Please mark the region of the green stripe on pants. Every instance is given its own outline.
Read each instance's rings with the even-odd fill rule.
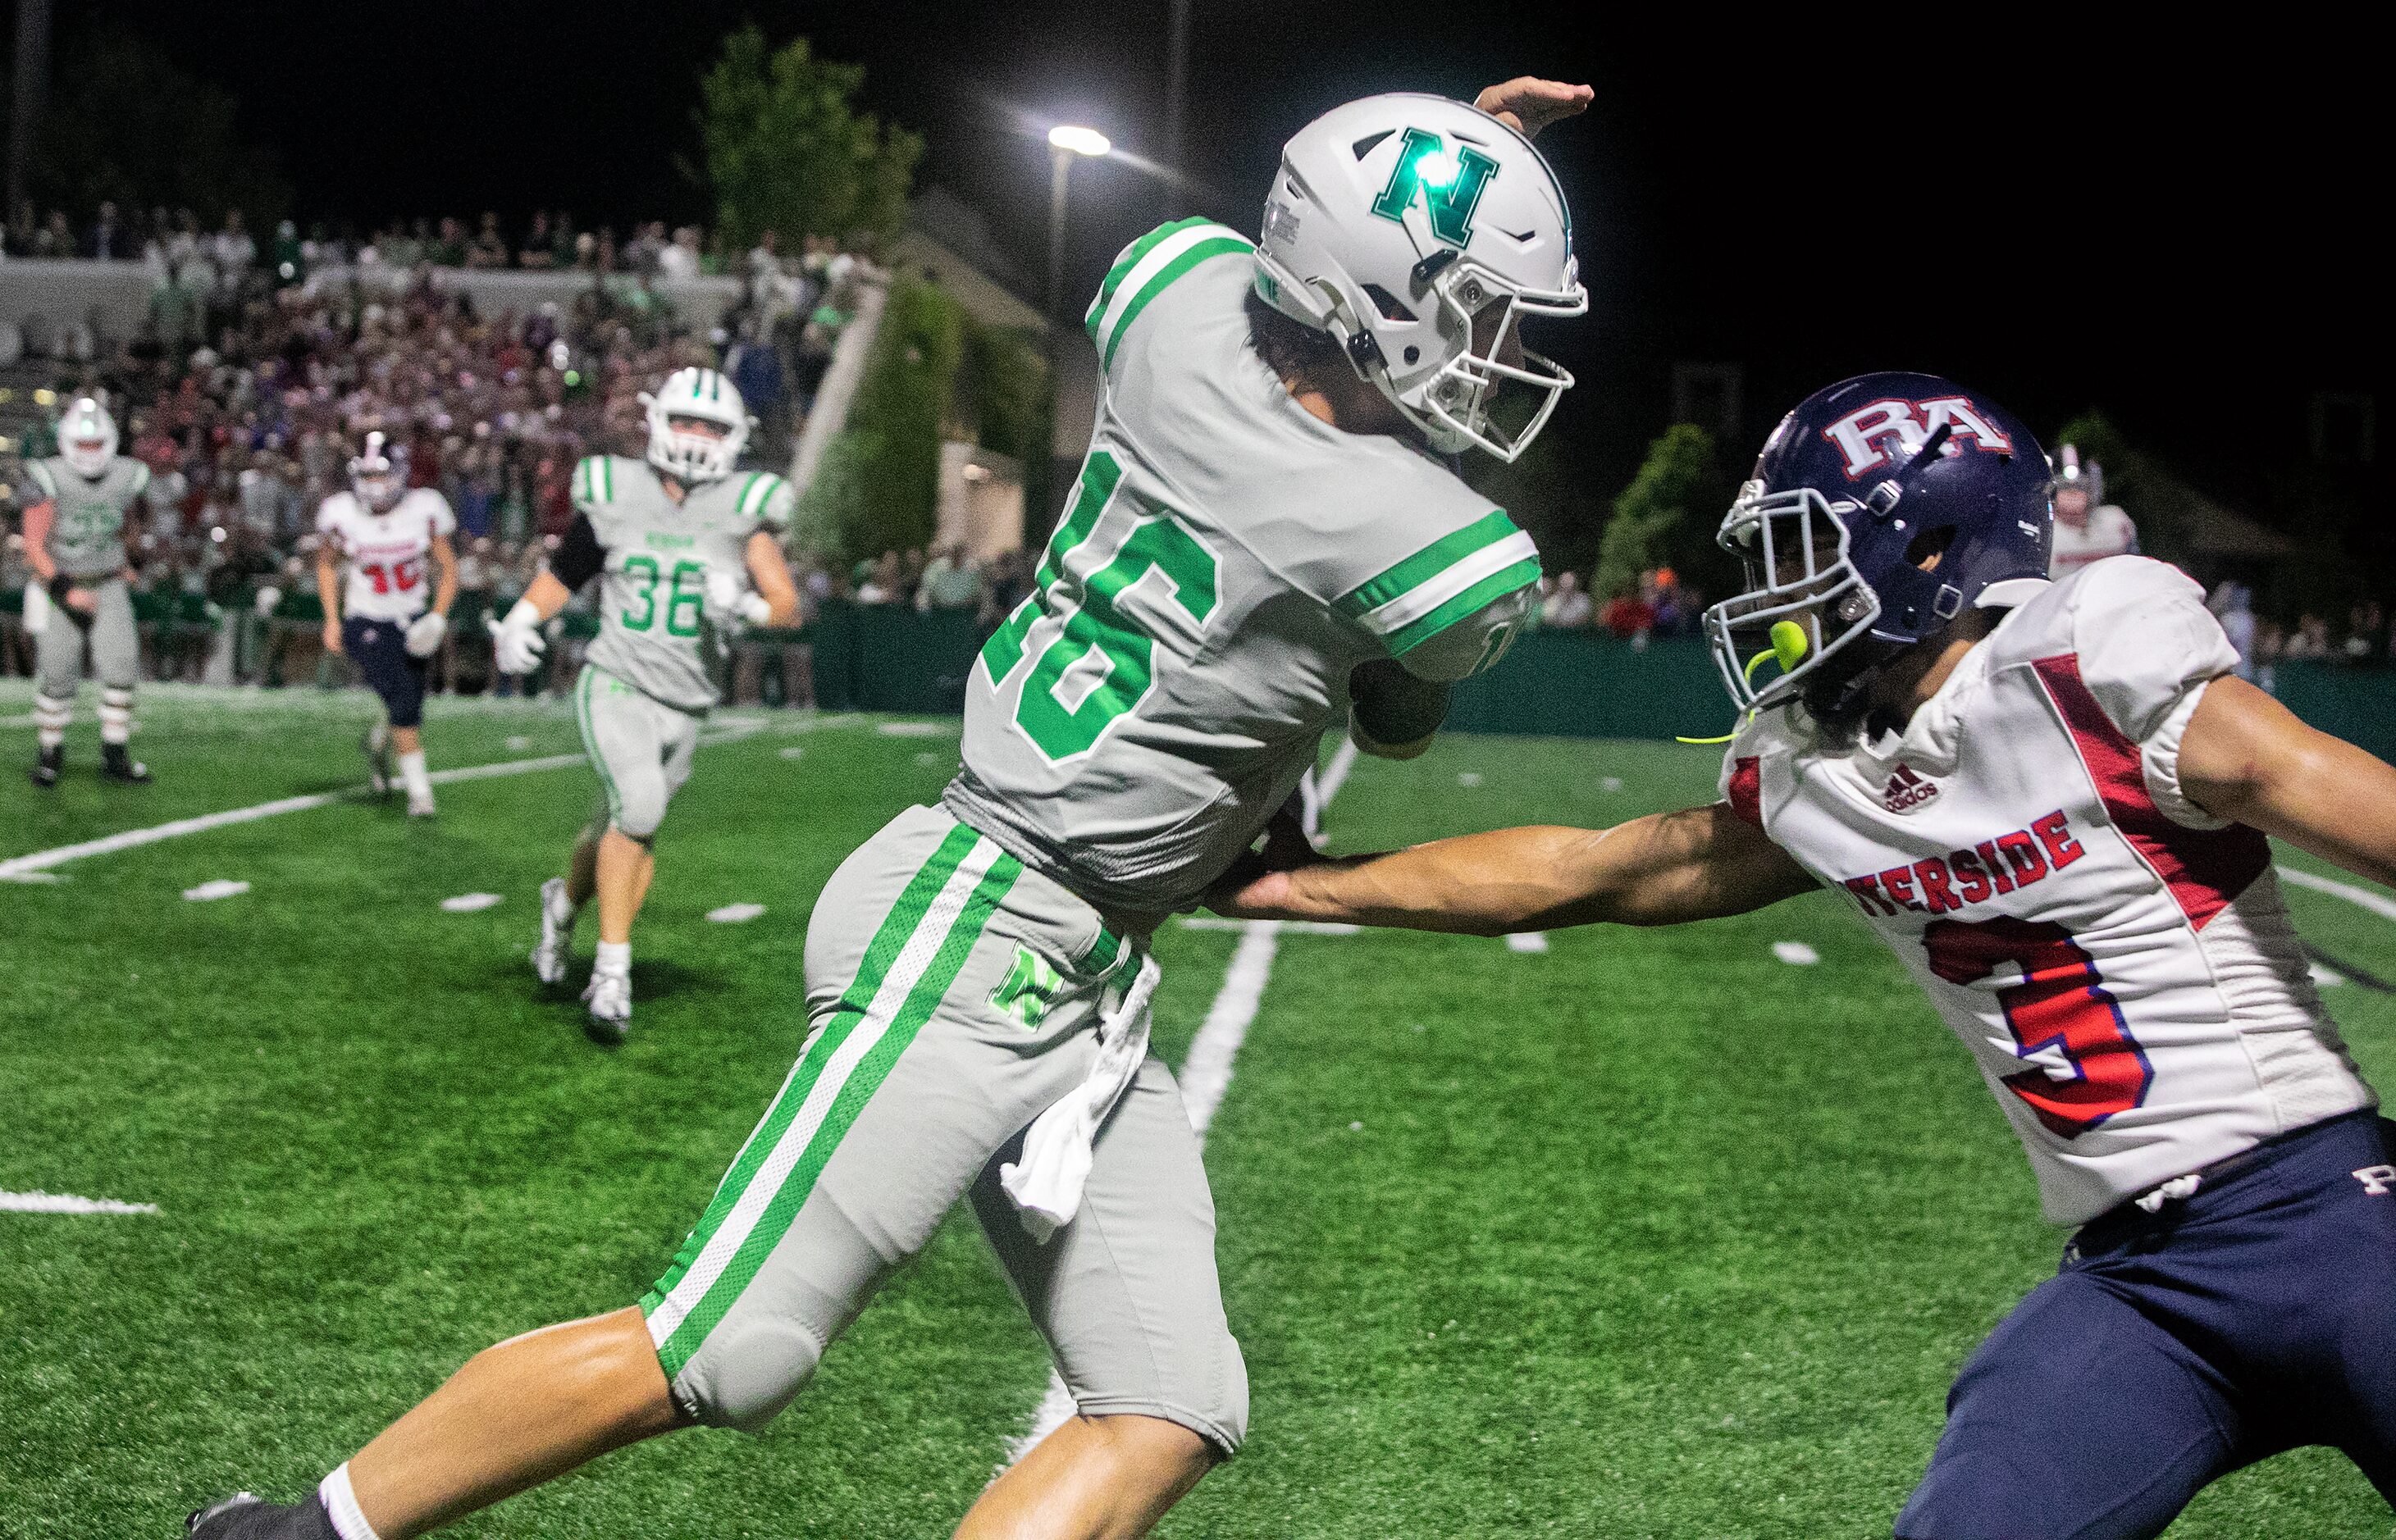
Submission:
[[[990,917],[1021,870],[1018,863],[960,825],[912,880],[877,932],[856,977],[728,1173],[708,1212],[643,1306],[668,1376],[677,1374],[734,1305],[789,1228],[839,1143],[946,993]]]
[[[621,798],[600,749],[591,716],[590,698],[597,670],[586,666],[577,683],[575,697],[579,729],[589,759],[602,782],[611,823],[619,822],[621,815]]]

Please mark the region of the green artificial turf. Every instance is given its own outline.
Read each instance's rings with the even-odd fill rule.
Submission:
[[[0,886],[0,1186],[156,1203],[155,1216],[0,1215],[0,1537],[166,1537],[188,1507],[237,1486],[296,1494],[480,1347],[536,1324],[629,1304],[659,1270],[783,1074],[802,1036],[799,962],[808,904],[836,863],[901,804],[934,797],[955,762],[953,725],[726,712],[660,839],[659,879],[636,938],[634,1039],[612,1055],[583,1042],[572,989],[539,989],[526,965],[539,881],[555,870],[594,790],[582,767],[446,785],[433,827],[356,800],[70,863],[55,883]],[[1825,894],[1704,927],[1556,934],[1543,954],[1465,937],[1288,935],[1208,1145],[1228,1307],[1253,1379],[1252,1443],[1165,1522],[1170,1536],[1882,1536],[1937,1437],[1947,1380],[1984,1333],[2052,1267],[2061,1239],[2039,1221],[2027,1165],[1965,1055],[1857,918]],[[1040,1401],[1045,1359],[968,1223],[957,1222],[867,1312],[797,1405],[763,1438],[692,1432],[623,1454],[460,1527],[480,1537],[896,1537],[946,1533]],[[176,817],[353,784],[365,697],[159,692],[144,703],[148,790],[98,783],[84,737],[56,797],[36,797],[14,767],[33,750],[21,684],[0,684],[0,859]],[[1670,745],[1457,737],[1414,763],[1360,765],[1330,819],[1345,849],[1523,821],[1604,822],[1712,795],[1714,757]],[[2242,1473],[2203,1496],[2174,1537],[2388,1537],[2388,1509],[2336,1456],[2306,1451]],[[427,730],[434,767],[570,752],[575,724],[558,704],[439,702]],[[1160,936],[1159,1052],[1178,1062],[1218,988],[1235,936],[1173,924]],[[2305,933],[2349,964],[2396,980],[2396,925],[2330,895],[2291,891]],[[2396,1000],[2350,984],[2331,992],[2367,1070],[2396,1078]],[[187,903],[181,891],[215,878],[251,883],[242,896]],[[711,908],[763,903],[753,923],[709,923]],[[441,898],[499,893],[496,908],[450,914]],[[1778,962],[1777,940],[1813,945],[1818,966]]]

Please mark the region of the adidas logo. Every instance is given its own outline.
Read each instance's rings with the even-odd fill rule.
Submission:
[[[1939,795],[1940,788],[1935,783],[1922,777],[1908,765],[1900,763],[1887,783],[1883,794],[1885,805],[1893,812],[1903,813],[1911,811],[1934,800]]]

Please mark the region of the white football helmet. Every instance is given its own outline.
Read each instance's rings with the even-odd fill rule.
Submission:
[[[87,478],[95,480],[104,474],[118,450],[119,435],[112,416],[96,397],[86,396],[75,399],[59,424],[57,435],[60,454],[73,469]]]
[[[1341,339],[1352,365],[1444,454],[1473,446],[1511,462],[1534,440],[1573,377],[1551,360],[1519,350],[1523,316],[1579,316],[1589,305],[1570,246],[1570,217],[1551,168],[1524,137],[1471,105],[1426,94],[1398,93],[1365,98],[1325,113],[1288,141],[1265,212],[1255,282],[1258,295],[1285,315]],[[1500,421],[1490,409],[1511,395],[1521,398]]]
[[[347,468],[353,495],[366,511],[378,514],[387,512],[395,506],[407,488],[406,451],[404,446],[391,446],[385,434],[379,431],[368,432],[361,454],[348,462]]]
[[[714,369],[685,367],[672,374],[654,394],[642,394],[649,432],[646,458],[651,466],[686,484],[707,483],[730,475],[748,439],[752,423],[739,392],[729,378]],[[720,427],[720,436],[677,429],[676,418],[696,418]]]

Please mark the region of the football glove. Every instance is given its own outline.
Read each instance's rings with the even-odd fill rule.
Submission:
[[[406,647],[410,656],[420,657],[430,657],[440,645],[446,632],[447,623],[445,614],[429,609],[410,622],[406,631]]]
[[[487,621],[493,643],[496,667],[504,673],[523,675],[539,667],[548,643],[539,631],[539,617],[527,603],[520,600],[504,620],[491,619]]]
[[[737,616],[749,625],[761,625],[770,617],[771,605],[764,597],[744,586],[736,573],[711,568],[706,579],[707,603],[711,610],[718,615]]]

